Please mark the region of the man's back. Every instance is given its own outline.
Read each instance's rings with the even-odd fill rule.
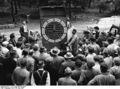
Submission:
[[[76,80],[77,82],[79,80],[81,73],[81,69],[76,69],[72,71],[72,76],[71,74],[72,79]]]
[[[69,78],[63,77],[65,78],[60,78],[58,82],[59,85],[77,85],[76,81],[70,78]]]
[[[81,85],[87,85],[88,82],[98,74],[98,72],[93,69],[86,69],[88,70],[83,70],[81,73],[80,80],[79,78],[78,84]]]
[[[30,73],[25,69],[23,69],[19,67],[18,67],[14,70],[13,74],[12,79],[13,77],[13,82],[17,85],[24,85],[29,83],[29,79]]]
[[[102,74],[98,75],[89,82],[88,85],[115,85],[115,77],[109,73],[104,73],[106,74]]]

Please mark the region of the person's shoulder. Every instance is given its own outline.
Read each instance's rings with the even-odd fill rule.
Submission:
[[[14,72],[16,72],[21,69],[18,65],[14,70]]]
[[[75,84],[76,86],[77,82],[73,79],[71,78],[69,82],[70,82],[74,85]]]
[[[58,81],[60,82],[65,80],[64,76],[63,78],[62,76],[61,79],[60,77]]]

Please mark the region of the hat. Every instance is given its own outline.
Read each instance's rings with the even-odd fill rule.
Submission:
[[[44,47],[40,47],[40,52],[45,52],[45,48]]]
[[[36,51],[39,49],[39,45],[36,44],[33,46],[33,50]]]
[[[30,43],[26,43],[25,46],[27,48],[28,48],[32,45]]]
[[[73,58],[74,57],[71,52],[68,52],[63,56],[68,59],[69,58]]]
[[[114,60],[115,65],[119,65],[118,66],[120,65],[120,61],[119,57],[116,57]]]
[[[71,74],[72,72],[72,71],[70,67],[67,67],[65,70],[65,74]]]
[[[39,67],[43,67],[44,65],[44,61],[39,61],[38,64]]]
[[[8,41],[4,41],[2,44],[2,45],[6,46],[10,43]]]
[[[97,26],[95,26],[94,29],[99,30],[99,27]]]
[[[57,47],[53,47],[55,48],[51,49],[50,53],[54,55],[58,55],[60,52],[60,51]]]

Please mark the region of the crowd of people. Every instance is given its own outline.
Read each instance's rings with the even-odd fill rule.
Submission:
[[[10,34],[10,39],[8,40],[2,33],[0,36],[0,85],[34,85],[34,86],[38,85],[38,86],[42,85],[46,86],[53,85],[102,85],[120,85],[120,35],[118,34],[114,35],[109,33],[109,34],[103,32],[99,32],[99,28],[95,26],[95,32],[91,34],[90,32],[86,31],[84,31],[84,37],[78,39],[77,30],[75,29],[73,30],[71,39],[66,42],[65,44],[67,45],[66,49],[66,53],[64,55],[60,55],[62,50],[56,47],[55,47],[48,51],[44,46],[40,46],[37,40],[32,39],[32,41],[26,41],[26,37],[24,37],[21,33],[21,35],[16,41],[16,37],[14,33]]]

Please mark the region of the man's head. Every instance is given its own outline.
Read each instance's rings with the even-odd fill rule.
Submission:
[[[90,40],[92,42],[96,42],[96,39],[93,37],[91,37]]]
[[[99,31],[99,27],[97,26],[93,28],[96,30],[94,31]]]
[[[22,23],[23,25],[27,25],[25,24],[28,22],[24,21]]]
[[[87,62],[87,65],[88,69],[92,69],[95,64],[94,62]]]
[[[15,34],[13,33],[10,34],[10,39],[14,39],[15,38]]]
[[[23,56],[27,56],[29,53],[30,52],[26,49],[24,49],[22,53]]]
[[[16,45],[17,48],[21,48],[22,44],[21,42],[17,42]]]
[[[38,68],[44,68],[45,64],[44,65],[44,61],[39,61],[38,64]]]
[[[108,39],[108,43],[111,44],[113,43],[114,39],[113,37],[109,37]]]
[[[102,73],[106,73],[108,70],[108,65],[104,63],[101,63],[100,68]]]
[[[76,34],[77,32],[77,30],[75,29],[73,29],[72,34]]]
[[[69,67],[68,66],[65,70],[65,74],[66,76],[70,76],[72,72],[72,69]]]
[[[118,34],[117,33],[115,38],[118,40],[120,39],[120,35]]]
[[[38,51],[39,49],[39,47],[36,43],[33,47],[34,52],[35,51]]]
[[[24,68],[25,67],[27,66],[27,61],[25,59],[21,59],[20,63],[20,67]]]
[[[44,47],[40,47],[40,51],[39,49],[40,53],[41,53],[45,52],[45,48]]]
[[[82,66],[82,62],[79,60],[75,62],[75,66],[79,68]]]
[[[88,51],[90,54],[94,53],[94,48],[90,46],[88,47]]]

